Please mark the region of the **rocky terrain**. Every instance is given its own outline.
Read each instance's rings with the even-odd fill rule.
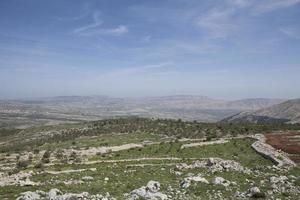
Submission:
[[[297,163],[293,162],[287,153],[267,144],[269,136],[264,134],[263,130],[278,135],[284,134],[279,130],[294,129],[293,134],[294,138],[300,135],[300,128],[295,125],[288,125],[280,127],[234,125],[208,124],[171,120],[130,118],[128,119],[114,119],[95,122],[54,126],[38,127],[19,130],[1,130],[0,138],[2,143],[0,157],[0,199],[34,200],[45,199],[50,200],[97,199],[108,200],[123,199],[127,200],[144,199],[160,200],[205,199],[298,199],[300,192],[300,169]],[[232,130],[240,130],[240,134],[233,134]],[[213,129],[217,134],[212,138]]]
[[[251,112],[243,112],[224,119],[223,118],[222,122],[230,123],[228,122],[235,123],[257,123],[261,124],[268,123],[300,123],[300,99],[295,99],[293,100],[285,101],[285,102],[266,108]]]
[[[233,101],[218,100],[202,96],[194,96],[181,95],[177,96],[153,97],[129,98],[119,98],[104,96],[66,96],[28,100],[0,100],[0,127],[17,127],[22,128],[41,125],[51,125],[63,123],[74,123],[84,121],[88,121],[114,117],[119,116],[130,116],[155,117],[176,119],[180,118],[184,120],[196,120],[204,122],[215,122],[232,115],[245,111],[253,111],[271,106],[283,102],[281,99],[245,99]]]

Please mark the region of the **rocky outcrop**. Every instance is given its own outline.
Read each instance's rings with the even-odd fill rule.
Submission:
[[[33,172],[32,171],[26,172],[22,172],[22,171],[15,174],[9,175],[8,175],[4,173],[0,175],[0,187],[11,185],[29,186],[39,185],[39,183],[31,181],[30,178],[32,176]]]
[[[269,181],[271,185],[272,190],[268,191],[269,194],[278,193],[286,193],[299,194],[300,192],[300,187],[295,185],[294,183],[297,179],[297,177],[292,176],[286,177],[288,176],[273,176],[269,178]]]
[[[181,163],[176,165],[176,168],[179,170],[188,169],[201,168],[205,168],[212,172],[232,171],[236,171],[244,173],[250,173],[250,170],[241,166],[238,162],[230,160],[225,160],[218,158],[208,158],[210,159],[198,161],[200,160],[198,160],[193,163],[189,165],[185,163]]]
[[[249,188],[246,192],[236,192],[234,196],[237,198],[242,198],[242,199],[251,197],[252,198],[265,198],[265,194],[262,192],[261,191],[258,187],[253,187]]]
[[[149,181],[146,186],[143,186],[139,188],[134,190],[129,194],[127,199],[130,200],[144,199],[159,200],[167,200],[168,198],[168,196],[160,192],[159,193],[160,187],[160,183],[156,181]]]
[[[72,200],[76,199],[95,200],[116,200],[115,198],[111,197],[109,193],[108,193],[105,195],[98,194],[94,195],[90,195],[88,192],[76,193],[66,193],[64,194],[59,190],[55,188],[53,189],[52,189],[48,192],[40,191],[38,190],[34,192],[30,191],[29,191],[22,193],[21,194],[17,199],[18,200],[39,200],[43,199],[48,200]]]

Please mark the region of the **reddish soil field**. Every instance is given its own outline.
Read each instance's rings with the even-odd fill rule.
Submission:
[[[278,133],[266,134],[266,142],[272,146],[277,149],[279,149],[289,154],[290,159],[297,163],[300,163],[300,132],[289,132],[285,133]]]

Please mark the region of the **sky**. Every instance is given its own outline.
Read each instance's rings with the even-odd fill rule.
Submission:
[[[69,95],[105,95],[121,97],[179,95],[202,95],[222,99],[234,99],[264,97],[269,98],[300,98],[300,0],[150,0],[18,0],[0,0],[0,98],[30,98]]]

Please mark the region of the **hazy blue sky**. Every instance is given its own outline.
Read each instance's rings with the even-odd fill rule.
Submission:
[[[64,95],[88,95],[93,94],[117,96],[151,96],[181,94],[205,95],[216,98],[233,99],[249,97],[279,97],[291,98],[300,97],[300,0],[154,0],[15,0],[0,0],[0,98],[34,97]]]

